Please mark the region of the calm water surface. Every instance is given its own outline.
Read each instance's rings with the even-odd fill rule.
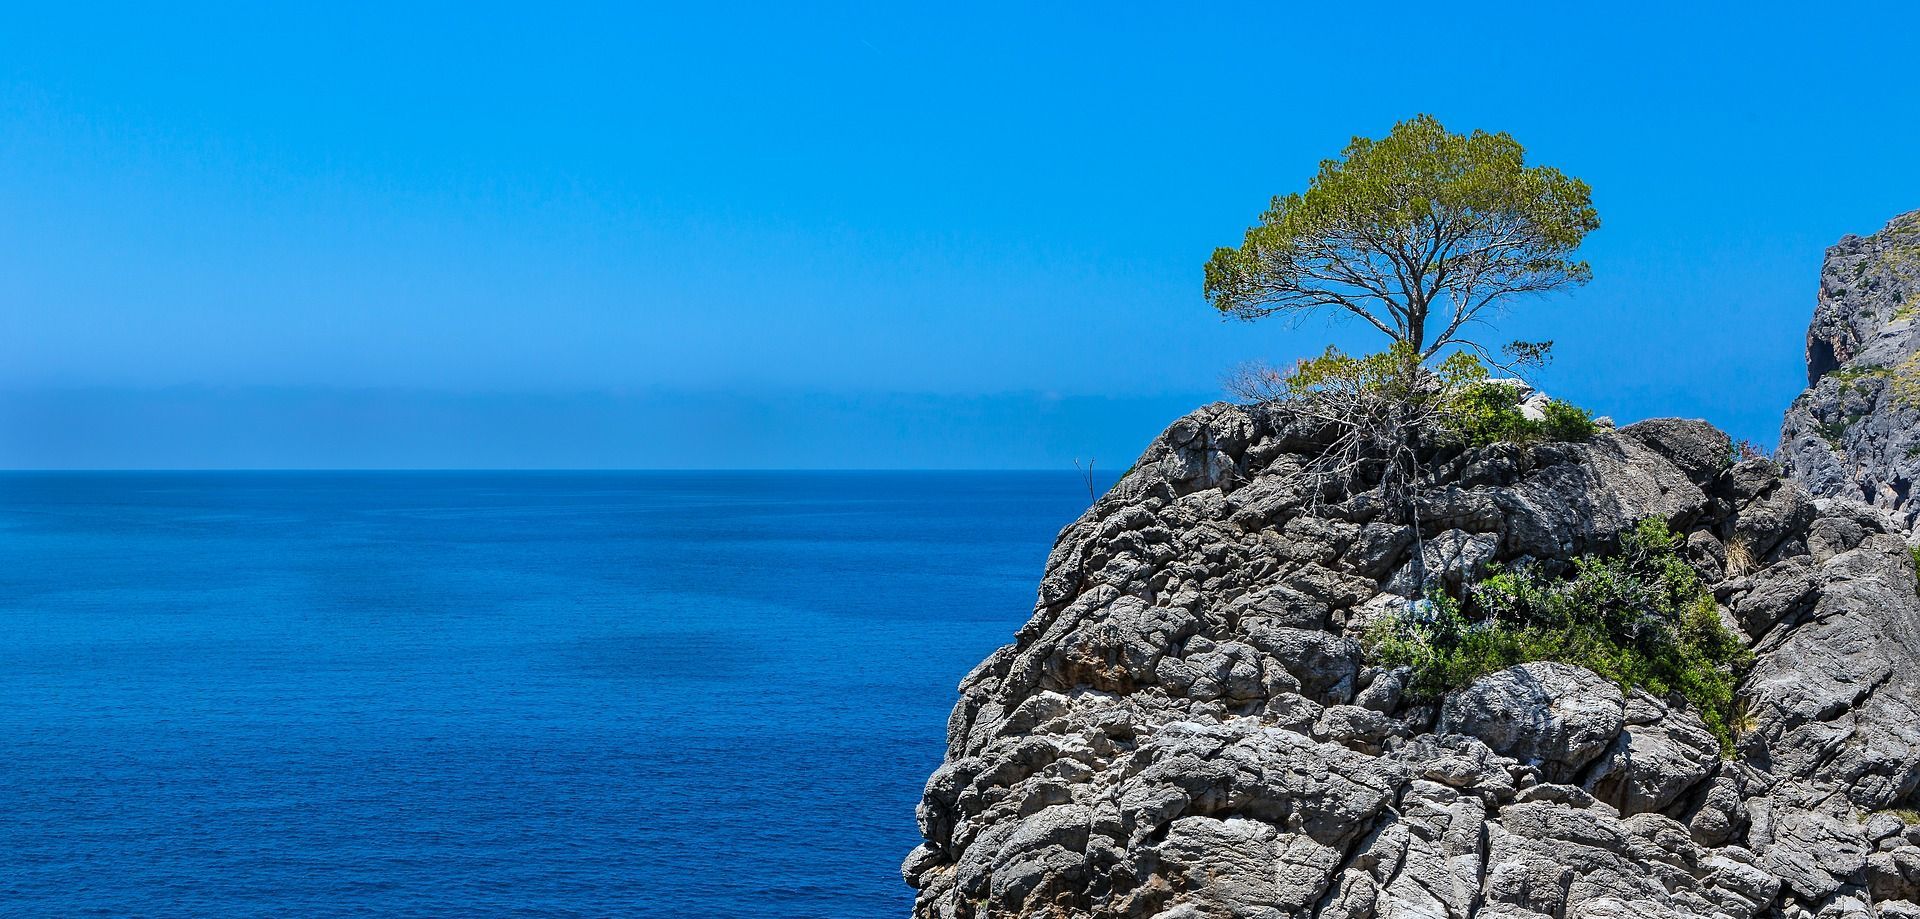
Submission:
[[[1072,473],[106,473],[0,474],[0,915],[42,916],[646,915],[704,917],[902,917],[911,903],[896,866],[918,839],[911,810],[941,751],[956,681],[1025,620],[1050,540],[1088,501]]]

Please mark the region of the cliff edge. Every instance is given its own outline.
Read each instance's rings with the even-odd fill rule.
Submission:
[[[1284,410],[1212,404],[1172,424],[1107,495],[1062,532],[1047,562],[1032,620],[964,680],[949,724],[947,759],[929,781],[917,815],[925,839],[902,866],[920,917],[1319,917],[1695,917],[1920,916],[1920,815],[1911,813],[1920,764],[1920,602],[1900,523],[1857,503],[1815,499],[1765,458],[1735,463],[1726,436],[1703,422],[1655,419],[1577,443],[1456,450],[1434,457],[1437,482],[1418,499],[1418,528],[1393,522],[1375,493],[1316,503],[1301,470],[1327,446]],[[1685,700],[1626,690],[1577,666],[1535,662],[1496,672],[1439,699],[1408,692],[1408,671],[1368,665],[1360,639],[1369,623],[1406,604],[1417,554],[1428,575],[1454,585],[1496,564],[1604,554],[1649,516],[1685,537],[1685,555],[1755,658],[1739,689],[1744,708],[1730,757]],[[1868,352],[1835,338],[1836,357]]]
[[[1814,316],[1808,328],[1806,349],[1809,386],[1785,414],[1777,460],[1816,495],[1854,498],[1893,512],[1910,531],[1920,519],[1920,506],[1911,490],[1920,477],[1920,404],[1899,392],[1895,380],[1902,375],[1920,382],[1920,367],[1908,363],[1920,349],[1920,210],[1896,218],[1875,235],[1845,238],[1826,252]]]

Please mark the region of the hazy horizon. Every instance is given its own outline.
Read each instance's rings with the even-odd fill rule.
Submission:
[[[35,431],[38,436],[0,441],[0,468],[27,470],[419,469],[562,470],[1074,470],[1075,460],[1108,472],[1125,469],[1165,425],[1205,399],[1178,396],[1122,398],[1026,393],[981,396],[829,393],[778,395],[652,391],[587,393],[453,393],[428,390],[176,387],[151,390],[64,390],[0,400],[0,431]],[[878,440],[889,447],[861,466],[860,446]],[[144,438],[151,446],[128,452],[125,441]],[[1115,445],[1114,451],[1087,450],[1093,444]],[[1165,418],[1141,431],[1141,419]],[[359,435],[342,442],[342,430]]]
[[[881,5],[816,8],[457,7],[260,9],[240,4],[191,12],[66,6],[0,12],[0,468],[685,467],[686,457],[721,468],[1069,468],[1076,457],[1124,467],[1171,419],[1219,394],[1218,380],[1236,364],[1378,345],[1355,326],[1222,323],[1200,296],[1200,266],[1214,246],[1234,244],[1272,195],[1297,189],[1350,138],[1429,111],[1455,130],[1508,130],[1541,162],[1591,182],[1603,225],[1584,246],[1594,283],[1520,308],[1491,337],[1557,340],[1544,388],[1623,423],[1652,416],[1706,417],[1737,437],[1772,444],[1782,412],[1804,384],[1802,346],[1824,247],[1920,206],[1920,105],[1905,47],[1920,13],[1900,5],[1844,17],[1782,5],[1716,10],[1489,10],[1476,18],[1409,5],[1355,22],[1344,10],[973,8],[961,13]]]

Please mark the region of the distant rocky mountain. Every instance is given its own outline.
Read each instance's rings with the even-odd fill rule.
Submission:
[[[1912,491],[1920,473],[1920,364],[1907,363],[1920,349],[1920,210],[1896,218],[1878,233],[1865,237],[1848,236],[1827,251],[1814,315],[1807,334],[1808,388],[1786,413],[1777,458],[1787,472],[1817,495],[1854,498],[1893,512],[1910,531],[1920,519],[1920,505]],[[1895,382],[1902,377],[1915,381],[1916,387],[1904,396]]]
[[[1032,620],[964,680],[948,728],[948,751],[917,812],[924,840],[902,867],[923,919],[1029,916],[1268,919],[1674,917],[1920,916],[1920,666],[1920,598],[1902,521],[1848,499],[1816,499],[1765,458],[1735,462],[1727,437],[1702,421],[1654,420],[1600,433],[1589,443],[1456,449],[1431,456],[1437,480],[1418,502],[1418,527],[1398,523],[1375,492],[1318,504],[1300,471],[1328,448],[1324,436],[1282,410],[1214,404],[1173,423],[1111,492],[1062,532],[1047,562]],[[1731,758],[1682,698],[1653,698],[1564,663],[1520,664],[1435,700],[1409,692],[1407,670],[1369,665],[1359,640],[1370,621],[1406,607],[1410,569],[1454,585],[1500,562],[1561,566],[1579,554],[1612,552],[1627,529],[1654,516],[1685,536],[1685,555],[1756,659],[1739,690],[1744,711]],[[1895,240],[1894,234],[1842,244],[1831,258],[1814,343],[1816,393],[1840,394],[1836,369],[1904,356],[1886,330],[1907,328]],[[1820,423],[1834,416],[1815,398],[1795,407]],[[1798,440],[1782,454],[1804,469]]]

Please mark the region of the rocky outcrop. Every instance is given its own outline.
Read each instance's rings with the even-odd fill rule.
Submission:
[[[1281,411],[1214,404],[1174,423],[1111,492],[1061,534],[1048,559],[1032,621],[965,678],[948,727],[948,757],[929,781],[917,815],[925,839],[902,866],[924,919],[1018,916],[1166,919],[1319,917],[1703,917],[1920,916],[1920,822],[1908,816],[1920,775],[1920,601],[1897,524],[1854,502],[1816,501],[1763,458],[1733,463],[1725,436],[1702,422],[1649,420],[1580,444],[1510,445],[1433,456],[1438,482],[1419,499],[1418,528],[1397,522],[1374,493],[1316,502],[1302,468],[1322,446]],[[1622,689],[1577,666],[1536,662],[1493,674],[1444,699],[1423,701],[1406,689],[1407,672],[1369,666],[1357,638],[1371,621],[1409,601],[1406,571],[1418,553],[1434,576],[1457,583],[1489,564],[1530,559],[1550,567],[1583,552],[1608,552],[1623,531],[1649,515],[1666,519],[1757,657],[1742,690],[1747,709],[1732,759],[1685,702]]]
[[[1898,217],[1874,236],[1845,238],[1827,251],[1815,313],[1806,335],[1809,388],[1795,401],[1785,417],[1777,458],[1788,472],[1816,495],[1854,498],[1894,512],[1910,530],[1920,519],[1920,497],[1912,494],[1913,484],[1920,479],[1920,405],[1896,392],[1895,374],[1920,379],[1920,367],[1906,363],[1920,350],[1920,210]]]

